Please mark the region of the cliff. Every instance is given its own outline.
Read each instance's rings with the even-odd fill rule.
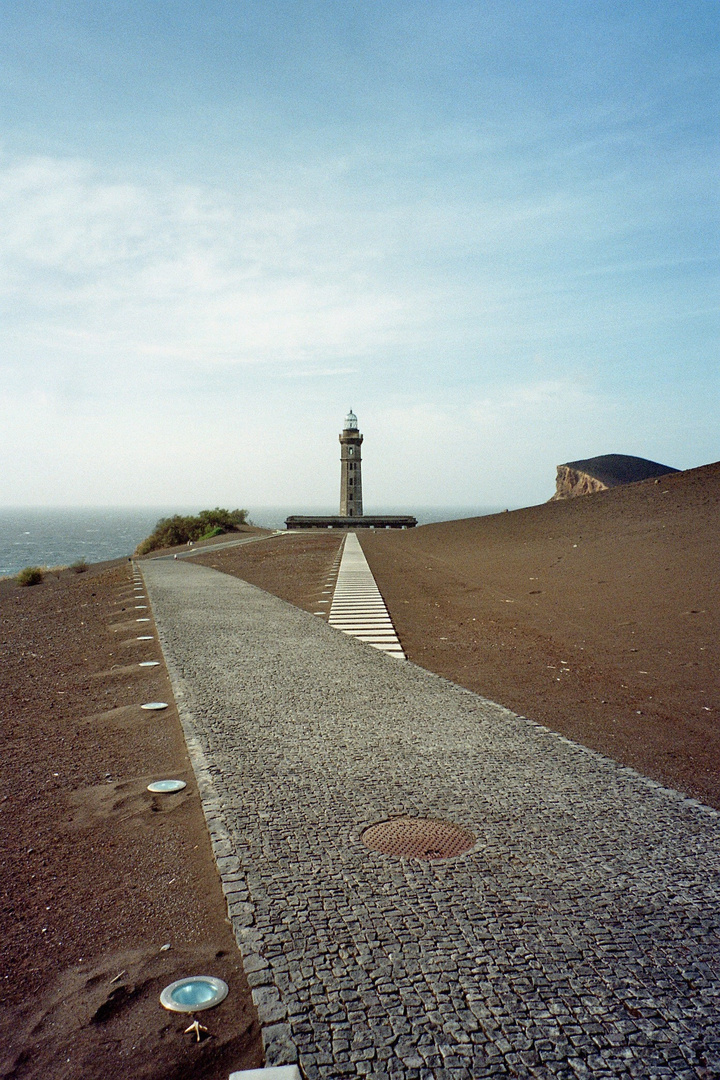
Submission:
[[[659,477],[680,471],[675,468],[645,459],[626,455],[610,454],[563,464],[557,467],[556,490],[550,501],[565,499],[609,489],[621,485]]]

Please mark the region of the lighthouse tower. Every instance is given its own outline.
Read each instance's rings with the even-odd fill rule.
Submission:
[[[344,517],[363,517],[361,468],[361,445],[364,437],[359,433],[356,415],[350,410],[344,424],[344,428],[339,437],[341,448],[341,487],[339,516]]]
[[[341,446],[341,487],[339,516],[291,515],[286,518],[286,529],[341,529],[348,530],[365,529],[410,528],[417,526],[416,517],[409,515],[377,515],[363,516],[361,465],[361,448],[363,436],[358,429],[356,416],[351,410],[347,416],[339,439]]]

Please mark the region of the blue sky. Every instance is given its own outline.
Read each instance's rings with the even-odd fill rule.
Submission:
[[[685,469],[718,459],[718,6],[715,0],[612,2],[266,0],[25,2],[3,6],[0,39],[0,196],[1,502],[6,505],[159,504],[335,506],[339,485],[337,434],[348,407],[356,409],[364,433],[365,505],[527,505],[550,497],[556,464],[607,452],[637,454]]]

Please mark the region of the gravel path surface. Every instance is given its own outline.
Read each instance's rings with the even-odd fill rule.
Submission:
[[[143,562],[142,567],[196,772],[233,922],[264,1029],[267,1064],[299,1060],[307,1077],[398,1077],[574,1076],[708,1077],[720,1075],[720,987],[717,979],[720,840],[720,816],[441,678],[383,655],[251,585],[190,562]],[[477,845],[463,857],[439,861],[402,859],[370,851],[359,838],[364,827],[397,814],[453,821],[475,834]]]

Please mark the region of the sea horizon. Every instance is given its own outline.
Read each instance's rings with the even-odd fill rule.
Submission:
[[[160,518],[181,514],[197,514],[204,506],[106,506],[0,506],[0,577],[13,576],[27,566],[51,567],[69,565],[81,559],[89,564],[131,556],[138,544],[150,534]],[[366,514],[412,514],[420,525],[498,513],[507,508],[475,505],[426,507],[371,505],[366,508]],[[283,529],[286,516],[293,514],[326,515],[337,514],[337,506],[268,505],[248,508],[248,519],[253,525],[273,529]]]

